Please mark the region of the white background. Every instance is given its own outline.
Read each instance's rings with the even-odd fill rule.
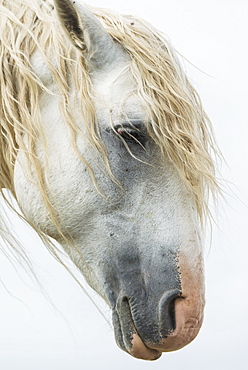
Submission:
[[[206,251],[206,272],[207,300],[204,325],[199,335],[192,344],[177,352],[165,354],[157,362],[146,362],[134,359],[117,348],[114,340],[113,332],[86,296],[62,267],[52,259],[33,233],[12,216],[19,236],[30,249],[36,272],[49,298],[44,295],[37,284],[18,268],[14,269],[4,256],[0,255],[0,366],[1,370],[40,370],[119,369],[150,369],[231,370],[235,369],[244,370],[248,368],[248,322],[247,318],[248,308],[248,265],[247,231],[248,227],[248,193],[247,189],[248,175],[248,54],[247,49],[248,27],[248,0],[155,0],[151,1],[143,0],[91,0],[89,4],[114,9],[131,14],[139,15],[167,34],[178,51],[206,74],[186,64],[191,80],[198,90],[203,100],[205,108],[212,120],[218,141],[227,164],[222,164],[221,173],[226,182],[225,189],[225,199],[220,206],[217,218],[217,224],[213,230],[213,239],[210,251]],[[110,320],[110,313],[97,297],[95,293],[90,293]]]

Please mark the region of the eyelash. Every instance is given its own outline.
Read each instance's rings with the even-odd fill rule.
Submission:
[[[134,143],[143,144],[144,142],[145,136],[138,128],[132,127],[119,126],[117,127],[116,128],[116,133],[121,136],[121,138],[127,141],[134,142]]]

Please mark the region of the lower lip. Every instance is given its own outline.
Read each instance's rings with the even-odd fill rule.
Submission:
[[[158,359],[162,354],[162,352],[160,352],[157,350],[149,348],[145,345],[141,339],[137,334],[133,334],[133,337],[131,342],[132,346],[131,351],[130,349],[130,354],[134,357],[139,359],[148,360],[152,361]]]

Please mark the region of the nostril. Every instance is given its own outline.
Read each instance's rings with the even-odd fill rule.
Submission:
[[[181,296],[181,291],[178,289],[174,289],[166,292],[165,292],[160,300],[159,305],[159,314],[160,332],[163,338],[165,338],[170,334],[176,329],[175,308],[175,300]]]
[[[174,305],[176,298],[173,298],[168,305],[168,315],[170,319],[170,324],[173,331],[174,331],[176,327],[175,310],[175,303]]]

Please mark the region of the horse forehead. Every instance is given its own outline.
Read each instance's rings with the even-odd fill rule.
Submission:
[[[123,114],[130,118],[135,117],[140,119],[145,115],[146,109],[145,105],[138,96],[137,91],[137,87],[130,74],[128,68],[121,69],[117,68],[104,76],[96,75],[92,80],[94,88],[95,98],[95,108],[99,116],[103,117],[105,112],[111,112],[112,118],[117,117],[119,118]]]
[[[106,73],[102,71],[93,73],[91,75],[91,80],[94,87],[94,91],[99,95],[107,96],[115,94],[119,95],[120,94],[126,93],[134,89],[135,85],[130,76],[129,69],[128,70],[129,65],[127,62],[125,65],[119,66],[118,65],[114,67]]]

